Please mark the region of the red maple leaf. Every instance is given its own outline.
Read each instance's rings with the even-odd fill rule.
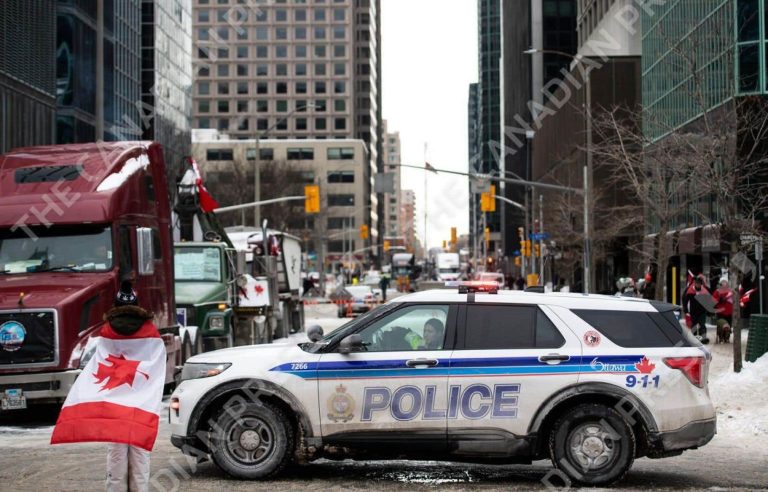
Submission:
[[[117,356],[110,354],[105,360],[113,365],[109,365],[102,363],[98,363],[98,370],[93,376],[97,379],[96,384],[100,384],[106,381],[100,391],[113,389],[124,384],[132,386],[137,372],[149,380],[149,375],[137,369],[141,361],[132,360],[126,359],[123,355]]]
[[[648,374],[652,372],[655,368],[655,364],[650,363],[647,357],[643,357],[640,362],[635,364],[635,368],[642,374]]]
[[[261,285],[256,285],[255,288],[255,292],[256,290],[257,295],[261,295],[263,293],[264,289]]]

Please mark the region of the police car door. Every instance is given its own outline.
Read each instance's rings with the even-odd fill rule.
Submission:
[[[365,325],[358,332],[365,345],[366,351],[346,354],[335,352],[323,354],[318,365],[319,403],[322,436],[325,442],[349,447],[392,446],[401,448],[407,442],[410,450],[417,446],[424,446],[434,451],[444,450],[446,441],[447,383],[448,365],[454,330],[457,307],[446,304],[404,304],[402,307]]]
[[[485,302],[480,299],[497,296],[478,294],[476,303],[466,304],[458,314],[457,346],[452,355],[448,393],[448,443],[450,452],[459,455],[511,456],[525,452],[525,442],[518,439],[527,434],[530,422],[542,404],[561,389],[577,382],[581,352],[580,340],[546,307]]]

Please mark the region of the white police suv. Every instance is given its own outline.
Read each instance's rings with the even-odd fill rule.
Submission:
[[[671,305],[630,298],[506,291],[494,293],[470,285],[454,290],[427,291],[400,297],[325,336],[313,331],[307,343],[240,347],[196,355],[185,364],[181,383],[171,398],[172,443],[188,455],[213,459],[220,468],[238,478],[266,478],[274,475],[293,459],[304,462],[323,457],[370,459],[404,458],[499,463],[525,463],[549,457],[563,480],[590,485],[607,485],[622,478],[637,457],[671,457],[709,443],[716,431],[716,416],[707,390],[708,354],[680,325]]]

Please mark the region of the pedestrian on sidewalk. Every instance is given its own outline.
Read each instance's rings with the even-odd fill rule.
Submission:
[[[733,309],[733,305],[734,301],[733,297],[733,293],[729,287],[729,282],[724,278],[720,280],[718,288],[713,294],[713,299],[715,303],[716,316],[718,320],[722,319],[726,321],[729,326],[732,325]]]
[[[705,294],[709,296],[709,292],[704,285],[704,276],[700,274],[694,278],[693,284],[689,286],[684,295],[683,300],[683,309],[684,313],[689,314],[691,318],[691,327],[692,333],[700,339],[704,343],[708,343],[706,335],[706,320],[707,310],[696,298],[697,295]]]
[[[60,414],[51,439],[52,444],[88,442],[108,442],[106,491],[149,491],[150,454],[157,436],[165,376],[166,351],[158,330],[152,321],[153,314],[138,306],[138,298],[130,283],[123,281],[113,307],[105,315],[105,321],[96,340],[93,354],[69,393]]]
[[[382,275],[379,282],[379,286],[381,290],[382,294],[382,302],[386,304],[387,298],[387,289],[389,288],[390,282],[389,276],[385,274],[382,274]]]

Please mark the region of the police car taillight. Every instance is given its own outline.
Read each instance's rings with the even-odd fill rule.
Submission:
[[[467,281],[463,282],[459,282],[458,289],[460,294],[475,293],[479,292],[493,294],[497,294],[499,287],[498,283],[494,282],[472,281]]]
[[[664,363],[671,368],[680,370],[689,380],[693,384],[700,388],[704,386],[703,375],[704,357],[680,357],[678,358],[664,358]]]

